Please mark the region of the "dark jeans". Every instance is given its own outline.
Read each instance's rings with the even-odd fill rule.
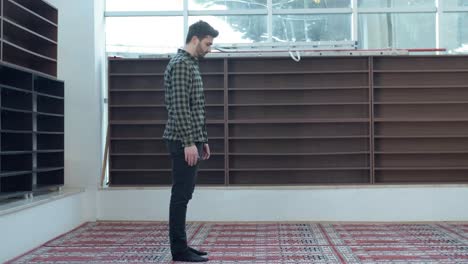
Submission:
[[[196,166],[189,166],[185,159],[184,149],[182,145],[181,141],[166,140],[166,144],[172,160],[172,188],[170,201],[169,224],[169,235],[172,255],[186,251],[188,249],[186,231],[186,222],[187,204],[191,199],[195,186],[199,161]],[[196,143],[200,157],[202,157],[203,145],[202,143]]]

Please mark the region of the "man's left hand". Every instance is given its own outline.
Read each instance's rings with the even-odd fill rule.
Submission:
[[[209,146],[208,144],[204,144],[203,147],[204,151],[203,152],[203,160],[205,160],[209,159],[210,155],[211,155]]]

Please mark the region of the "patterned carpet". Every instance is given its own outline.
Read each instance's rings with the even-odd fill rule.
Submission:
[[[190,245],[209,252],[210,263],[256,263],[260,264],[295,263],[468,263],[468,223],[451,223],[440,222],[423,224],[365,224],[331,223],[191,223],[186,227]],[[168,245],[167,224],[159,222],[89,222],[70,232],[49,242],[34,250],[7,263],[9,264],[32,263],[50,264],[69,263],[83,264],[90,263],[172,263]]]

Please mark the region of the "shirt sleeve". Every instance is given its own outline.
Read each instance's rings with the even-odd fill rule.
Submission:
[[[203,129],[203,133],[206,140],[204,143],[208,143],[208,137],[206,125],[206,119],[204,122]]]
[[[172,90],[173,106],[175,121],[175,128],[176,132],[181,139],[184,146],[190,146],[195,144],[193,134],[190,101],[190,88],[192,84],[191,72],[189,67],[190,66],[183,62],[179,62],[174,65],[172,71]]]

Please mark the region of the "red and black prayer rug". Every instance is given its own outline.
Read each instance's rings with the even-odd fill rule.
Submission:
[[[360,224],[344,223],[188,223],[187,232],[190,245],[209,252],[210,263],[251,263],[258,264],[295,263],[413,263],[468,263],[468,223],[457,223],[438,222],[417,224],[393,223]],[[172,263],[168,242],[168,225],[163,222],[89,222],[7,263],[12,264],[34,263],[55,264],[140,263]]]

